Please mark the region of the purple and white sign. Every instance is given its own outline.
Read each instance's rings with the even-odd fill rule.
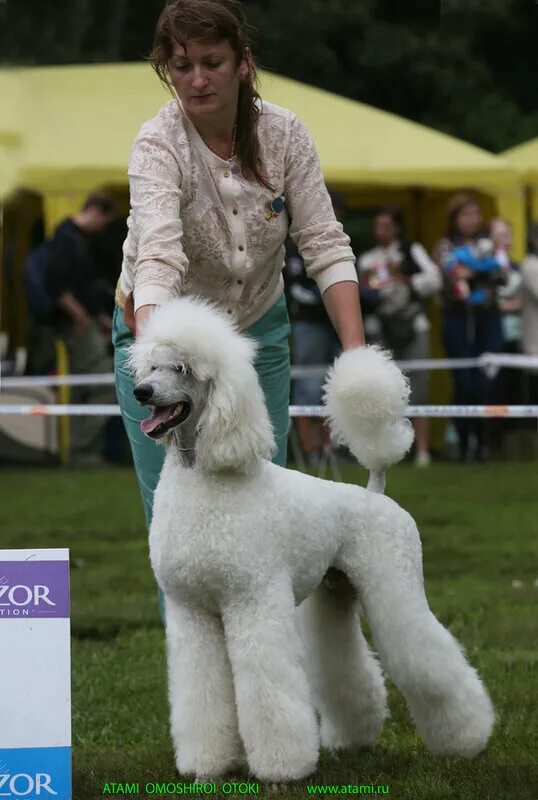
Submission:
[[[54,617],[69,618],[69,565],[67,561],[48,560],[0,561],[0,618],[20,618],[37,617],[41,618]],[[2,555],[0,550],[0,560]]]
[[[0,694],[0,720],[9,720],[9,724],[0,725],[0,797],[26,797],[30,800],[53,795],[59,800],[71,800],[71,716],[69,582],[69,553],[67,549],[40,549],[36,550],[0,550],[0,686],[10,688]]]

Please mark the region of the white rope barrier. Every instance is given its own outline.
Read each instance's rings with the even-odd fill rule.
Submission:
[[[538,417],[538,405],[505,406],[483,405],[456,406],[452,405],[432,405],[430,406],[408,406],[405,413],[405,417],[430,417],[434,418],[455,417],[500,418],[504,417],[521,418],[529,418]],[[303,416],[318,417],[327,417],[326,407],[322,406],[290,406],[290,416],[295,417]]]
[[[478,405],[461,406],[446,405],[410,406],[406,409],[406,417],[441,417],[514,418],[538,418],[538,405],[514,405],[510,406]],[[97,405],[61,405],[57,404],[37,405],[24,404],[18,405],[0,405],[0,415],[66,416],[120,416],[119,406],[111,404]],[[326,408],[323,406],[289,406],[290,417],[326,417]]]
[[[69,375],[33,376],[26,376],[6,377],[0,380],[0,388],[13,389],[42,387],[69,386],[114,385],[114,373],[94,374]]]
[[[515,354],[501,354],[485,353],[478,357],[467,359],[446,359],[442,358],[424,359],[396,360],[395,362],[404,372],[457,369],[468,369],[477,368],[496,371],[503,367],[518,369],[538,369],[538,356]],[[326,374],[329,367],[321,365],[311,366],[297,366],[292,366],[292,378],[303,377],[320,377]]]
[[[406,372],[432,370],[481,368],[497,370],[503,367],[519,369],[538,369],[538,356],[534,356],[515,354],[500,354],[486,353],[476,358],[468,359],[419,359],[395,362]],[[110,373],[95,374],[40,376],[12,376],[0,378],[0,387],[12,389],[46,386],[50,387],[61,386],[114,385],[114,375]],[[329,365],[321,365],[305,366],[291,365],[291,375],[293,379],[304,377],[323,377],[329,369]]]
[[[120,416],[121,414],[119,406],[112,404],[78,405],[50,404],[42,405],[20,404],[6,405],[4,404],[0,406],[0,416],[11,415],[52,416]]]

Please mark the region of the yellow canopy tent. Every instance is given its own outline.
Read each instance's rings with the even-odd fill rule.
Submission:
[[[529,194],[529,210],[532,221],[538,221],[538,136],[527,142],[504,151],[501,155],[506,162],[519,171],[528,190]]]
[[[449,192],[466,187],[480,191],[486,217],[495,213],[509,220],[513,228],[515,258],[523,254],[525,234],[524,211],[524,198],[520,181],[513,167],[491,153],[447,135],[389,113],[280,76],[264,73],[262,77],[262,96],[297,113],[314,136],[326,181],[344,190],[352,205],[373,207],[393,201],[402,207],[408,220],[409,235],[416,236],[429,248],[445,233],[445,212]]]
[[[13,70],[10,77],[17,80],[20,97],[20,131],[23,138],[17,183],[44,194],[46,214],[49,228],[65,213],[72,213],[86,193],[99,184],[126,186],[126,165],[132,142],[141,123],[153,115],[169,96],[147,64],[123,64],[40,68]],[[471,186],[496,199],[497,212],[509,218],[513,225],[517,248],[523,244],[523,206],[516,171],[501,159],[480,149],[391,114],[267,72],[261,72],[261,93],[264,98],[294,110],[303,120],[315,139],[327,182],[342,188],[356,204],[364,200],[358,189],[394,190],[402,197],[409,186],[415,190],[414,202],[428,190],[447,190]],[[439,198],[433,195],[420,209],[423,218],[438,215]],[[430,219],[426,219],[426,228],[431,231]]]
[[[314,136],[326,182],[344,191],[352,208],[370,208],[393,201],[403,208],[409,233],[430,247],[444,232],[447,193],[465,186],[479,191],[486,215],[496,213],[508,218],[514,227],[515,257],[522,255],[524,240],[524,200],[518,173],[502,159],[454,138],[380,110],[268,72],[260,72],[261,97],[296,112]],[[48,232],[64,217],[77,211],[88,192],[100,185],[118,190],[127,204],[127,162],[136,130],[170,98],[149,66],[144,63],[135,64],[52,67],[10,70],[6,80],[0,82],[0,99],[3,122],[0,126],[0,160],[7,146],[11,147],[13,173],[8,183],[41,193]],[[24,319],[18,314],[11,334],[17,344],[25,339]],[[446,377],[435,376],[436,396],[447,395]],[[22,217],[14,205],[10,218],[20,240],[22,228],[16,222]],[[435,320],[434,339],[438,342],[438,319]],[[10,95],[7,115],[4,95]],[[13,138],[6,136],[6,124]],[[17,265],[22,271],[22,257]]]
[[[0,72],[0,99],[2,112],[0,116],[0,197],[7,195],[16,185],[19,175],[19,161],[23,136],[22,132],[20,83],[10,71]]]

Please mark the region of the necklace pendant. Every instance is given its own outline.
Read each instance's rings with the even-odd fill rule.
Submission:
[[[236,123],[233,130],[232,143],[231,152],[229,156],[230,157],[226,157],[204,139],[203,140],[206,145],[209,149],[212,152],[224,161],[231,163],[235,155],[236,137],[237,127],[237,123]]]

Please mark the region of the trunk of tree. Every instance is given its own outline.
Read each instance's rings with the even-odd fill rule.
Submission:
[[[93,17],[90,0],[71,0],[71,16],[72,22],[70,32],[69,61],[75,63],[80,62],[80,56],[84,49],[84,40],[91,25]]]
[[[128,0],[115,0],[110,9],[107,36],[107,47],[104,54],[105,58],[108,62],[117,62],[121,60],[122,54],[122,47],[123,37],[126,25]]]

